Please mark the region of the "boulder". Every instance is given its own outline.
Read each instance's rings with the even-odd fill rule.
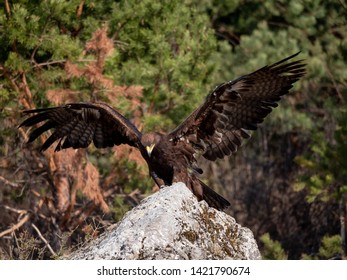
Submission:
[[[123,260],[156,259],[260,259],[261,256],[252,233],[249,229],[237,224],[234,218],[225,213],[209,207],[205,201],[198,202],[196,198],[183,183],[176,183],[171,186],[164,187],[158,192],[144,199],[141,203],[126,214],[120,222],[110,228],[97,239],[69,255],[66,259],[119,259]]]

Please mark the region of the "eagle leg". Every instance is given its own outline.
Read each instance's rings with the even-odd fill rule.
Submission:
[[[151,170],[150,175],[153,179],[157,185],[160,189],[164,187],[167,184],[164,182],[165,181],[160,178],[159,177],[153,170],[152,172]]]

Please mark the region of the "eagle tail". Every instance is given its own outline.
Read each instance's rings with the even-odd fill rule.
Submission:
[[[206,201],[207,202],[209,206],[221,211],[225,209],[231,205],[230,202],[214,191],[209,187],[201,181],[199,180],[201,187],[202,185],[203,194],[202,199]]]

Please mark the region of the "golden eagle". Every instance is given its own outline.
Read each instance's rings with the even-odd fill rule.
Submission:
[[[298,53],[269,66],[264,67],[254,72],[218,86],[207,96],[204,103],[198,108],[174,130],[166,134],[158,132],[141,133],[128,119],[107,104],[96,102],[73,103],[53,108],[29,110],[24,113],[37,113],[24,121],[20,126],[32,126],[44,121],[46,122],[34,130],[30,134],[28,142],[32,142],[39,136],[50,129],[55,129],[41,147],[41,151],[45,150],[58,140],[55,151],[68,148],[86,148],[93,142],[97,148],[111,147],[115,145],[126,144],[138,148],[149,167],[150,175],[159,187],[163,185],[171,185],[175,182],[183,182],[196,196],[200,200],[204,200],[212,207],[222,210],[229,206],[229,202],[211,189],[198,179],[197,174],[203,172],[196,164],[196,155],[201,153],[204,158],[212,161],[233,154],[241,144],[242,140],[250,137],[250,131],[257,129],[257,125],[262,122],[277,104],[282,95],[286,94],[295,82],[305,74],[305,65],[302,60],[287,62],[291,58],[295,57]]]

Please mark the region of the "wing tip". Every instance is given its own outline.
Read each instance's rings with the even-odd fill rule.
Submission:
[[[302,52],[300,51],[299,51],[295,53],[275,63],[269,66],[271,68],[272,68],[278,65],[282,64],[287,61],[297,56]],[[306,60],[304,59],[299,59],[301,60],[297,60],[294,62],[292,62],[296,64],[301,63],[302,63]],[[305,64],[301,64],[304,66],[305,66]]]

